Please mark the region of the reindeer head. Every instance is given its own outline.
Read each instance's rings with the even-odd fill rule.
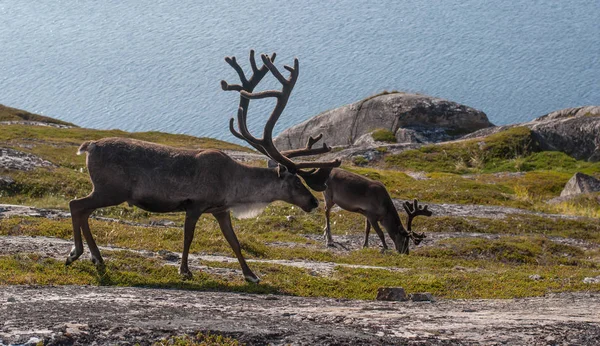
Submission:
[[[399,231],[394,240],[396,248],[399,253],[405,254],[409,254],[409,240],[413,240],[414,245],[419,245],[422,240],[426,237],[425,233],[417,233],[412,231],[412,221],[414,217],[421,215],[429,217],[433,213],[427,209],[427,206],[422,207],[418,206],[418,202],[415,198],[412,204],[407,201],[403,204],[403,206],[408,215],[407,223],[407,227],[406,231],[400,224]]]

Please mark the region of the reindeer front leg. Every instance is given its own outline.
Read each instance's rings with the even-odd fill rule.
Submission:
[[[230,245],[236,256],[240,264],[243,273],[246,280],[253,283],[259,283],[260,279],[251,271],[246,262],[241,252],[241,248],[238,240],[233,230],[231,222],[230,211],[225,211],[227,212],[215,213],[213,215],[217,220],[220,226],[221,231]]]
[[[365,219],[365,236],[363,246],[363,248],[368,248],[368,237],[370,233],[371,226],[368,220],[369,219]]]
[[[380,227],[376,218],[372,216],[367,218],[367,222],[370,223],[373,228],[376,232],[382,243],[383,248],[382,251],[388,250],[388,247],[386,243],[384,234]]]

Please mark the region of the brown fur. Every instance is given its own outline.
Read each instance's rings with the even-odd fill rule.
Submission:
[[[249,281],[258,282],[258,278],[249,269],[241,253],[239,243],[231,227],[230,210],[269,203],[280,200],[296,205],[307,211],[317,208],[318,202],[296,175],[288,172],[278,172],[274,169],[247,166],[235,161],[221,151],[215,150],[192,150],[175,148],[127,138],[107,138],[96,141],[89,141],[82,144],[79,150],[87,153],[87,165],[94,189],[89,196],[71,201],[70,206],[72,215],[75,245],[67,260],[67,265],[76,260],[83,252],[81,233],[85,236],[94,262],[101,265],[102,258],[89,230],[88,217],[96,209],[119,204],[125,202],[151,212],[186,211],[184,246],[180,270],[183,275],[190,276],[187,260],[196,222],[202,213],[212,213],[219,222],[222,231],[237,256],[245,276]]]
[[[409,254],[408,244],[409,236],[401,221],[390,196],[383,184],[360,175],[340,169],[333,169],[327,181],[327,188],[324,192],[326,223],[324,235],[328,246],[333,245],[330,226],[330,210],[336,204],[345,210],[362,214],[366,217],[364,247],[368,247],[368,236],[372,225],[381,240],[384,250],[388,248],[382,231],[378,223],[382,224],[393,241],[398,252]]]

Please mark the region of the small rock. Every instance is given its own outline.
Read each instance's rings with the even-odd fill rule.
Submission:
[[[159,250],[158,253],[164,260],[172,262],[175,262],[179,260],[179,255],[176,254],[172,252],[165,250]]]
[[[541,276],[537,274],[534,274],[529,276],[529,279],[536,281],[542,280],[542,276]]]
[[[423,292],[425,293],[414,293],[410,294],[410,299],[414,302],[418,302],[425,301],[434,302],[435,300],[432,294],[428,292]]]
[[[14,184],[15,180],[8,176],[0,176],[0,187],[10,186],[10,185]]]
[[[266,295],[265,300],[279,300],[279,298],[275,296],[271,295],[267,296]]]
[[[286,218],[288,222],[290,222],[296,219],[295,218],[293,215],[288,215]]]
[[[600,283],[600,276],[596,276],[598,277],[587,277],[583,279],[583,283],[588,284],[595,284]]]
[[[383,301],[407,301],[407,296],[405,290],[401,287],[382,287],[378,289],[376,300]]]
[[[16,302],[16,299],[13,297],[9,297],[7,300],[7,302],[12,302],[10,303],[15,302]]]
[[[154,220],[150,222],[150,225],[153,226],[159,226],[172,227],[176,225],[176,223],[172,221],[168,220],[160,219],[162,220]]]

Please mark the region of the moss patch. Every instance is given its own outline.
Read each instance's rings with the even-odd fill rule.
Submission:
[[[383,142],[392,143],[396,143],[396,139],[394,133],[391,131],[387,129],[375,129],[371,134],[372,138],[376,141]]]

